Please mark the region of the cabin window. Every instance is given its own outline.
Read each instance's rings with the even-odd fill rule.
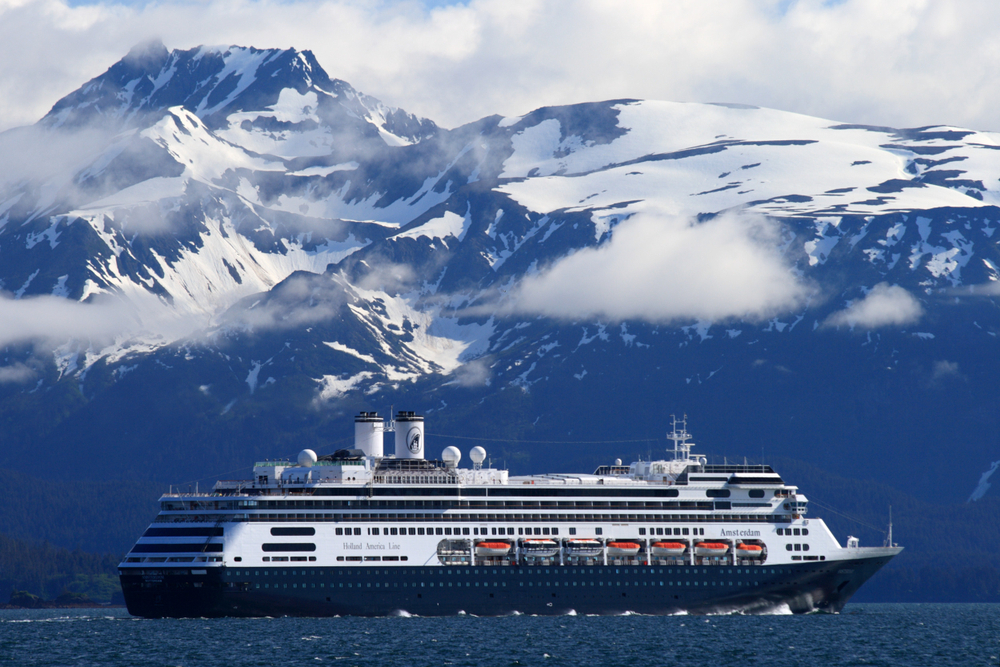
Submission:
[[[469,535],[470,533],[470,529],[466,527],[462,529],[462,534],[465,535]],[[457,534],[457,530],[456,528],[456,532]]]
[[[764,489],[751,489],[749,492],[749,498],[764,498]]]
[[[452,528],[450,527],[445,527],[444,530],[444,534],[447,535],[451,535],[452,533]]]
[[[689,529],[687,528],[683,528],[682,530],[682,534],[684,535],[688,535],[689,533]]]
[[[603,528],[599,527],[596,527],[595,530],[595,535],[602,535],[603,533]]]
[[[576,535],[576,528],[574,527],[570,527],[569,530],[569,534],[572,535]]]
[[[557,527],[553,527],[555,528],[552,528],[552,535],[557,535],[559,534],[559,530]]]
[[[441,527],[437,527],[434,529],[436,535],[443,535],[443,528]]]
[[[550,533],[550,529],[548,527],[544,527],[542,530],[542,534],[547,535],[551,534]]]
[[[788,551],[792,551],[793,548],[791,544],[786,544],[786,550]]]
[[[408,534],[411,535],[416,535],[416,530],[414,527],[410,527],[409,529],[408,527]]]
[[[796,528],[797,529],[793,529],[793,533],[795,536],[799,536],[800,534],[800,529]]]
[[[800,530],[803,536],[807,536],[809,534],[808,529],[804,528]]]
[[[646,529],[644,528],[639,528],[638,531],[639,535],[645,535],[646,533]]]
[[[534,535],[539,535],[541,534],[541,530],[540,527],[534,527],[533,532],[534,530]]]
[[[802,549],[801,544],[796,543],[795,545],[794,543],[794,550],[797,551],[801,551]]]

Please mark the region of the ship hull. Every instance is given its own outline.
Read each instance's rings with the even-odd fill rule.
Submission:
[[[645,614],[708,613],[839,612],[858,588],[896,554],[894,549],[885,553],[857,559],[759,566],[724,566],[460,567],[318,567],[272,568],[217,567],[204,570],[122,570],[122,585],[129,613],[143,617],[374,616],[401,614],[436,616],[464,613],[486,616],[517,614]]]

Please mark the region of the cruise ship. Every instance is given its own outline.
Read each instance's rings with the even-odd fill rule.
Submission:
[[[821,519],[808,517],[808,499],[767,465],[708,464],[705,457],[693,454],[685,419],[671,423],[672,458],[601,466],[591,474],[563,473],[516,476],[490,465],[482,446],[470,450],[471,467],[462,467],[460,449],[448,445],[437,459],[425,458],[424,417],[402,411],[388,421],[369,411],[356,416],[354,446],[323,457],[304,449],[294,461],[257,462],[250,480],[217,482],[210,493],[168,493],[160,498],[160,511],[118,567],[128,612],[141,617],[399,615],[620,614],[838,612],[865,581],[902,550],[896,546],[861,547],[853,536],[842,546]],[[392,455],[384,452],[387,438],[395,444]]]

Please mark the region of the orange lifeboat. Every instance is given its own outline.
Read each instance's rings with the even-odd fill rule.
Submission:
[[[763,549],[760,545],[740,543],[736,545],[736,553],[739,558],[760,558],[763,554]]]
[[[634,542],[620,541],[612,541],[607,544],[607,552],[608,556],[633,556],[637,554],[640,548],[639,544]]]
[[[695,554],[698,556],[721,556],[725,555],[728,549],[728,545],[724,543],[710,542],[700,542],[695,545]]]
[[[683,543],[675,542],[656,542],[651,545],[651,550],[653,555],[662,556],[678,556],[683,554],[686,548],[686,547]]]
[[[498,557],[506,555],[510,551],[511,545],[505,542],[480,542],[475,547],[477,556],[484,557]]]

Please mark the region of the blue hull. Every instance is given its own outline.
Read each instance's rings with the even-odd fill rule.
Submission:
[[[658,615],[680,613],[767,612],[786,605],[791,612],[840,611],[854,592],[893,556],[847,560],[760,566],[709,566],[479,567],[218,567],[205,570],[121,568],[122,587],[130,614],[145,617],[297,616],[385,616],[404,612],[424,616],[454,615],[462,612],[483,616],[515,614],[619,614],[629,612]]]

